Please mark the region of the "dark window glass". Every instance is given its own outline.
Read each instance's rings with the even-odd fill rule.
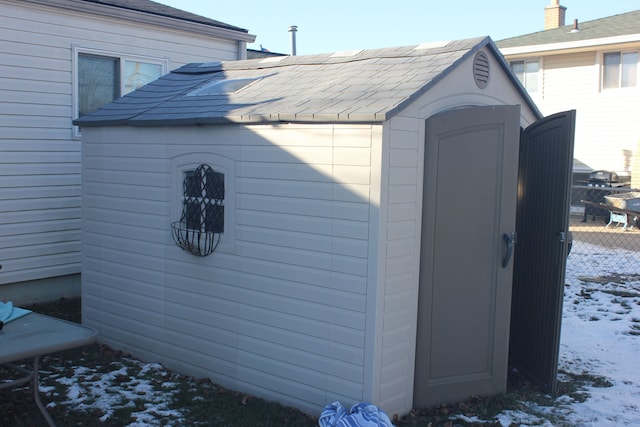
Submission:
[[[91,113],[119,96],[119,60],[115,58],[104,57],[84,54],[78,54],[78,109],[79,117]]]
[[[225,195],[224,186],[224,174],[213,171],[209,166],[201,165],[197,169],[185,172],[184,182],[183,220],[186,224],[186,227],[190,229],[218,233],[224,232],[224,199]]]
[[[185,220],[187,228],[192,229],[200,230],[202,222],[201,213],[201,209],[200,202],[196,201],[194,202],[188,201],[184,201],[185,215]]]

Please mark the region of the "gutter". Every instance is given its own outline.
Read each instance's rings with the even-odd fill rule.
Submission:
[[[598,38],[586,40],[579,40],[567,42],[551,43],[534,45],[522,46],[503,48],[499,48],[501,53],[506,56],[527,54],[543,52],[555,51],[572,50],[576,51],[583,50],[593,50],[592,47],[603,46],[608,46],[616,44],[624,44],[636,42],[640,42],[640,33],[619,36]]]
[[[80,0],[20,0],[21,3],[30,3],[67,10],[75,12],[82,12],[97,16],[101,16],[113,19],[125,20],[146,25],[153,25],[179,31],[186,31],[210,37],[215,37],[228,40],[250,43],[255,42],[256,36],[248,33],[247,30],[239,29],[236,30],[228,28],[177,18],[103,4]]]

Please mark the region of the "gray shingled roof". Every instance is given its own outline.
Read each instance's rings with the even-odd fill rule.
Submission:
[[[296,122],[381,122],[387,120],[432,87],[460,63],[486,45],[507,71],[508,66],[489,37],[448,42],[442,45],[400,47],[345,53],[281,57],[225,62],[188,64],[115,101],[96,112],[78,119],[74,123],[81,126],[129,125],[144,126],[180,124]],[[193,91],[212,83],[231,80],[247,86],[232,93],[208,95],[188,95]],[[514,76],[508,71],[516,87],[521,88]],[[529,99],[522,89],[523,98]],[[250,79],[239,82],[233,79]]]
[[[500,49],[516,47],[580,41],[633,34],[640,34],[640,10],[631,12],[620,14],[594,20],[582,22],[578,22],[578,27],[580,31],[572,32],[573,27],[573,23],[562,27],[519,36],[505,39],[495,42]]]
[[[81,0],[86,2],[99,4],[147,13],[160,16],[168,17],[201,24],[243,32],[248,32],[248,30],[205,17],[149,0]]]

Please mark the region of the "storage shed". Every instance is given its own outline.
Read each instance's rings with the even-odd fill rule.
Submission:
[[[82,279],[83,322],[98,329],[103,342],[190,375],[210,377],[216,383],[318,414],[327,403],[338,400],[347,405],[363,401],[374,402],[390,414],[406,414],[414,407],[504,391],[506,384],[520,131],[541,117],[489,37],[394,48],[187,65],[75,122],[82,127],[83,272]]]

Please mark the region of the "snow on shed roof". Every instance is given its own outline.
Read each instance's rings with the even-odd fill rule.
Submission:
[[[381,122],[390,118],[428,90],[460,63],[486,45],[493,52],[505,69],[510,69],[489,37],[421,45],[314,55],[279,57],[237,61],[188,64],[74,122],[82,127],[118,125],[153,126],[176,124],[252,123],[285,122]],[[512,73],[508,72],[517,88],[521,87]],[[524,98],[536,109],[522,88]]]

